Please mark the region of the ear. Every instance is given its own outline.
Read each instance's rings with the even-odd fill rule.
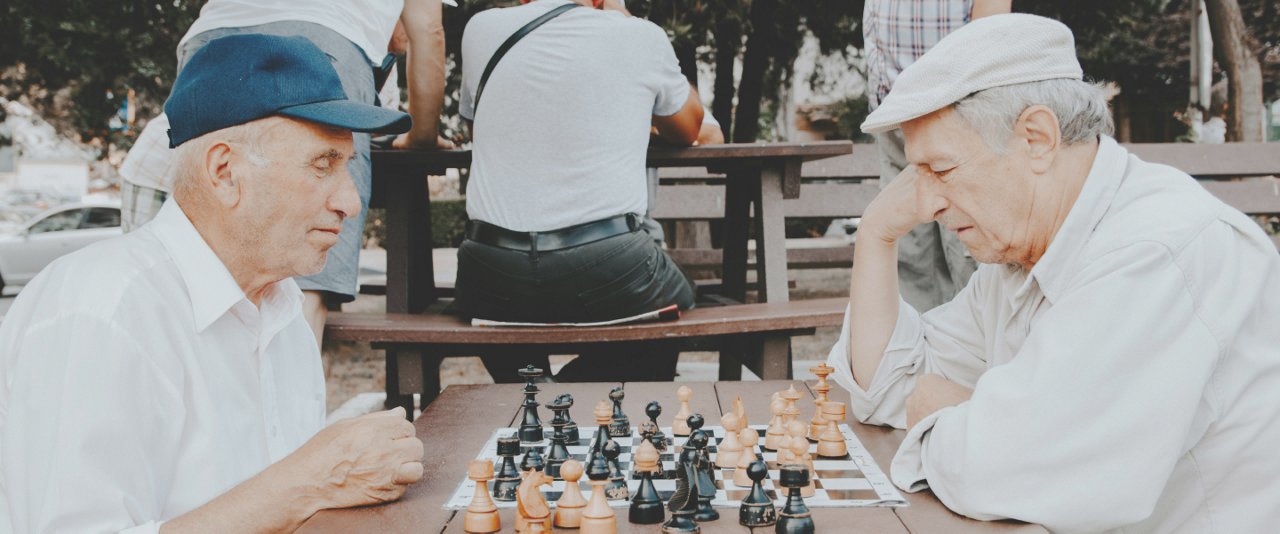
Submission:
[[[1051,168],[1061,140],[1061,134],[1058,120],[1055,114],[1048,108],[1042,105],[1033,105],[1022,112],[1014,126],[1015,137],[1019,143],[1025,144],[1033,171],[1039,174],[1045,173]]]
[[[241,177],[237,175],[237,166],[232,164],[235,159],[231,145],[224,142],[220,142],[212,144],[206,153],[204,163],[204,178],[212,194],[224,208],[233,208],[239,204],[241,197]]]

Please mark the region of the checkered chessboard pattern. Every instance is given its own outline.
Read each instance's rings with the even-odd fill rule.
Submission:
[[[839,425],[849,452],[842,458],[824,458],[816,455],[817,444],[810,442],[810,454],[814,461],[815,495],[804,498],[808,507],[843,507],[906,506],[906,501],[888,479],[847,425]],[[660,457],[662,475],[653,478],[653,485],[664,501],[668,501],[676,489],[675,461],[687,437],[673,437],[669,426],[661,430],[673,443]],[[718,493],[711,503],[714,507],[737,508],[749,492],[750,487],[738,487],[732,483],[734,469],[716,468],[713,473]],[[761,455],[769,469],[769,477],[762,482],[764,491],[781,507],[786,499],[785,490],[778,485],[779,471],[775,452],[763,448],[766,425],[751,425],[762,436],[754,451]],[[632,453],[642,440],[634,426],[630,436],[612,438],[620,445],[621,453],[618,459],[632,495],[639,489],[640,475],[631,471]],[[465,466],[459,470],[462,481],[446,505],[446,509],[465,509],[472,499],[476,483],[466,478]],[[476,458],[495,461],[495,470],[501,459],[497,454],[497,438],[517,434],[517,428],[499,428],[491,435]],[[579,430],[581,441],[567,445],[571,457],[585,464],[590,445],[598,429],[584,427]],[[563,492],[565,481],[558,480],[541,488],[549,503],[553,505]],[[703,431],[710,432],[717,444],[725,438],[723,427],[703,427]],[[522,444],[522,454],[532,447],[540,447],[544,457],[551,441],[545,440],[535,444]],[[591,488],[585,474],[578,483],[585,497],[590,498]],[[515,508],[515,501],[496,501],[498,508]],[[628,500],[610,500],[611,507],[627,507]],[[717,446],[709,444],[708,448],[714,460]],[[546,429],[543,435],[550,436],[552,430]],[[518,466],[521,457],[514,458]]]

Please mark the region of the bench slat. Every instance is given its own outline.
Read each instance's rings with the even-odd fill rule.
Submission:
[[[465,344],[480,345],[503,344],[557,344],[670,339],[789,331],[839,325],[848,299],[841,297],[777,303],[760,303],[689,310],[677,321],[643,323],[598,327],[475,327],[455,316],[436,314],[330,313],[326,323],[326,339],[366,342],[432,344]]]

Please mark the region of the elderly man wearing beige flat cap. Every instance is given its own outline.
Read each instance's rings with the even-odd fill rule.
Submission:
[[[1011,518],[1040,523],[1055,531],[1214,532],[1271,532],[1280,519],[1280,275],[1280,255],[1254,221],[1219,201],[1179,170],[1141,161],[1110,138],[1111,122],[1102,90],[1084,81],[1069,28],[1049,19],[1016,13],[979,19],[949,35],[901,74],[891,92],[861,127],[869,133],[902,128],[909,165],[864,213],[852,273],[851,300],[841,337],[829,354],[838,382],[851,392],[853,410],[861,421],[910,429],[890,468],[894,483],[911,492],[928,487],[957,513],[981,519]],[[895,245],[912,227],[933,220],[954,231],[981,266],[956,299],[921,315],[899,297]]]

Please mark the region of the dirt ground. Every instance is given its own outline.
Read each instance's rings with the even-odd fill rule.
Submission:
[[[368,344],[360,343],[326,341],[323,346],[328,394],[328,411],[331,412],[356,395],[368,392],[383,392],[385,387],[384,358],[382,351],[371,350]],[[848,269],[823,269],[790,271],[797,287],[791,290],[791,299],[796,300],[848,295]],[[818,329],[814,335],[794,337],[792,345],[797,375],[807,374],[807,368],[819,360],[823,360],[840,332],[835,327]],[[442,385],[493,383],[478,357],[446,358],[441,369]],[[718,361],[718,354],[714,352],[688,352],[681,355],[679,369],[683,373],[694,368],[705,369],[709,363]],[[344,306],[344,311],[377,311],[385,309],[385,297],[361,295],[357,300]],[[553,357],[552,366],[571,360],[571,356]]]

